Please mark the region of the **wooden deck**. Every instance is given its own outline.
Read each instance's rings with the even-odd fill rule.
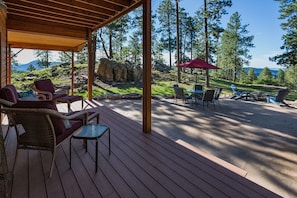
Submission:
[[[147,134],[142,133],[142,126],[136,122],[129,119],[105,107],[99,107],[95,102],[90,104],[87,108],[97,108],[100,113],[100,122],[109,125],[111,129],[111,155],[108,155],[108,135],[104,135],[99,141],[98,172],[95,174],[95,142],[89,141],[88,153],[86,153],[81,140],[73,140],[72,153],[72,169],[69,168],[69,138],[58,148],[52,179],[48,177],[51,156],[51,152],[39,151],[29,151],[19,150],[13,181],[11,183],[11,197],[52,197],[56,198],[62,197],[164,197],[279,197],[279,196],[248,180],[240,175],[233,172],[175,142],[154,132]],[[15,133],[10,131],[6,146],[9,165],[11,168],[13,163],[15,150]]]

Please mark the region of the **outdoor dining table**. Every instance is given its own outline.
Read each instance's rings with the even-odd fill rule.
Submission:
[[[198,103],[198,100],[202,98],[205,91],[204,90],[200,90],[188,89],[187,92],[192,93],[195,99],[195,103]],[[199,96],[201,97],[198,97]]]

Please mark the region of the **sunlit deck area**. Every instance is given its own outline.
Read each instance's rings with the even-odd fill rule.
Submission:
[[[41,151],[31,151],[19,150],[13,181],[11,183],[11,197],[118,197],[241,197],[277,197],[279,196],[250,181],[241,175],[222,166],[153,131],[151,134],[143,134],[142,125],[125,117],[94,101],[88,103],[87,108],[96,108],[100,113],[100,123],[109,125],[111,130],[111,155],[108,155],[108,136],[103,136],[99,141],[98,172],[95,174],[95,142],[89,141],[87,154],[83,146],[83,142],[79,140],[72,140],[72,169],[69,168],[69,138],[58,148],[52,177],[48,178],[51,156],[51,152]],[[14,132],[10,130],[6,146],[9,166],[11,169],[14,158],[16,138]],[[80,102],[72,104],[73,109],[80,109]],[[59,110],[66,111],[66,105],[59,104]],[[3,126],[5,133],[7,126]]]

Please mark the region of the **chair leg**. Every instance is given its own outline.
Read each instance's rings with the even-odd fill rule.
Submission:
[[[55,148],[52,154],[52,160],[49,174],[49,179],[52,175],[53,169],[55,158],[56,153],[56,149]]]
[[[69,102],[67,102],[68,112],[69,112],[73,111],[71,109],[71,103]]]
[[[69,161],[70,165],[70,170],[72,167],[71,168],[72,160],[72,156],[71,145],[72,137],[70,137],[69,146],[69,153],[70,151],[69,155],[70,159]]]
[[[13,165],[12,172],[14,172],[15,167],[18,154],[18,148],[16,148],[15,158],[14,161]]]

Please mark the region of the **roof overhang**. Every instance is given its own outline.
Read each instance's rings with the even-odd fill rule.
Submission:
[[[87,41],[89,30],[94,31],[110,23],[131,11],[142,5],[142,0],[57,0],[4,0],[7,7],[7,35],[8,44],[13,48],[37,49],[48,50],[71,51],[79,52]]]

